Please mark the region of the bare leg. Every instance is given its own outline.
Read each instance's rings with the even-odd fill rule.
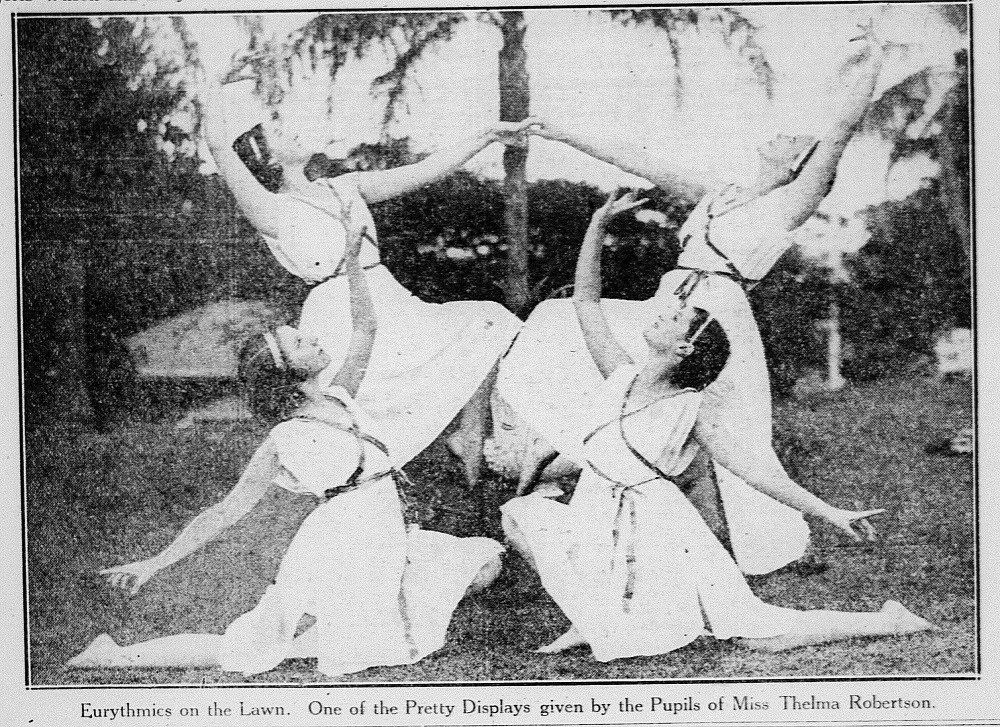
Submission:
[[[219,652],[223,636],[208,634],[182,634],[155,639],[129,646],[120,647],[106,634],[101,634],[80,654],[70,660],[66,665],[73,668],[120,667],[219,667]]]
[[[743,638],[736,640],[742,645],[759,650],[774,652],[810,645],[868,636],[902,635],[937,629],[934,625],[910,612],[899,602],[889,600],[879,612],[867,613],[815,610],[802,612],[802,620],[794,631],[783,635],[761,639]]]

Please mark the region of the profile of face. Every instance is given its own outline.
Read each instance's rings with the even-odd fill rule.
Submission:
[[[658,353],[672,353],[682,358],[691,352],[691,345],[686,338],[697,311],[694,308],[675,298],[662,308],[660,313],[644,331],[643,336],[652,351]]]
[[[274,332],[278,345],[289,368],[305,376],[312,376],[324,370],[331,362],[329,355],[324,352],[315,336],[310,336],[291,326],[278,327]]]
[[[806,135],[796,136],[779,134],[771,140],[761,145],[757,149],[760,161],[762,172],[782,179],[783,183],[790,181],[794,176],[798,162],[802,154],[812,148],[816,141],[815,137]]]

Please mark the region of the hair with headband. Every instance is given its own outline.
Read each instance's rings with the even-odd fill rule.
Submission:
[[[246,390],[250,407],[254,414],[268,421],[275,422],[286,419],[304,403],[305,395],[299,387],[308,375],[287,366],[273,334],[268,332],[259,338],[253,338],[245,344],[239,355],[238,378]]]
[[[258,124],[242,134],[234,141],[233,148],[243,163],[261,185],[270,191],[276,193],[281,187],[283,176],[281,167],[273,162],[265,137],[262,126]]]
[[[696,390],[702,390],[716,380],[728,361],[730,350],[728,338],[722,326],[706,310],[694,307],[695,314],[688,331],[686,339],[692,346],[692,350],[676,367],[671,376],[672,383],[681,388],[692,388]]]

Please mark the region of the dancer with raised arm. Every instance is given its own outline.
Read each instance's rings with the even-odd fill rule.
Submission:
[[[454,447],[465,456],[469,481],[477,479],[493,368],[520,328],[521,321],[497,302],[463,301],[440,304],[425,303],[405,289],[381,262],[374,224],[367,205],[401,195],[448,175],[492,142],[523,143],[524,124],[497,122],[480,133],[411,165],[383,171],[358,172],[310,181],[305,174],[306,163],[329,144],[334,134],[319,119],[297,120],[293,109],[278,108],[261,126],[267,154],[281,169],[281,187],[275,194],[262,185],[234,150],[234,138],[245,131],[238,119],[226,118],[221,87],[215,86],[208,98],[205,123],[209,146],[224,177],[241,208],[281,264],[293,274],[314,285],[302,308],[299,329],[303,335],[315,336],[331,361],[327,376],[343,364],[350,328],[348,287],[343,275],[343,247],[351,226],[368,230],[359,255],[380,324],[367,374],[356,399],[383,431],[395,465],[401,466],[433,441],[475,394]],[[347,205],[352,209],[349,219],[342,213]]]
[[[772,447],[770,387],[763,344],[745,292],[763,278],[791,243],[788,234],[811,216],[831,187],[841,154],[870,102],[882,62],[883,48],[869,26],[862,38],[865,46],[858,60],[858,79],[824,139],[781,135],[759,148],[759,174],[750,186],[729,185],[716,188],[694,173],[676,171],[668,162],[635,145],[573,129],[547,119],[538,119],[535,131],[545,138],[562,141],[677,193],[701,198],[680,231],[681,253],[676,269],[664,274],[655,297],[645,302],[605,300],[602,307],[616,336],[637,361],[645,355],[641,330],[651,311],[672,304],[678,296],[707,311],[725,329],[731,349],[728,365],[703,393],[702,418],[712,422],[711,435],[729,448],[740,442],[747,444],[748,463],[761,472],[781,467]],[[592,405],[591,394],[599,387],[600,375],[588,355],[572,310],[566,300],[545,301],[536,308],[502,366],[499,380],[500,392],[520,418],[540,433],[556,450],[583,465],[576,424]],[[745,485],[728,467],[716,466],[716,472],[735,558],[746,573],[766,573],[801,557],[808,542],[808,528],[799,513]],[[528,463],[529,478],[554,452],[537,451],[534,463]]]
[[[605,381],[597,395],[581,448],[585,465],[569,506],[536,494],[516,498],[503,505],[504,527],[510,541],[538,569],[543,585],[573,625],[567,633],[539,651],[553,652],[588,643],[597,660],[666,653],[709,633],[717,639],[739,638],[743,645],[772,651],[854,637],[912,633],[934,628],[893,600],[878,612],[802,611],[770,605],[755,597],[737,566],[675,482],[702,446],[724,466],[784,505],[824,520],[855,539],[875,539],[869,519],[882,510],[853,511],[834,507],[796,485],[778,465],[770,471],[754,470],[748,442],[723,440],[713,434],[714,419],[705,415],[705,392],[733,355],[723,327],[705,311],[676,296],[662,296],[658,313],[642,331],[649,351],[638,365],[615,337],[600,300],[600,255],[606,221],[636,204],[634,193],[617,200],[613,196],[596,212],[580,252],[573,303],[590,357]]]
[[[352,226],[344,253],[343,272],[348,285],[353,326],[341,364],[329,383],[319,381],[331,358],[315,340],[287,327],[265,334],[263,343],[250,349],[243,364],[254,406],[262,416],[281,421],[256,452],[239,482],[222,501],[201,513],[162,552],[146,560],[104,569],[111,584],[134,593],[153,575],[190,554],[237,522],[259,502],[272,483],[291,491],[315,495],[321,503],[303,522],[282,560],[277,577],[254,609],[236,619],[223,634],[181,634],[121,647],[104,633],[68,663],[72,667],[213,667],[250,674],[271,670],[288,657],[317,657],[319,671],[331,677],[376,666],[412,663],[442,647],[452,612],[465,592],[486,586],[498,572],[501,546],[489,538],[461,538],[405,526],[391,454],[372,419],[353,400],[363,381],[377,334],[377,324],[365,274],[357,256],[363,244],[364,226]],[[301,618],[315,616],[315,623],[296,637]]]

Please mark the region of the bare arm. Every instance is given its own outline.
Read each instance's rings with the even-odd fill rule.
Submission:
[[[453,146],[435,153],[417,163],[382,171],[360,172],[353,175],[360,193],[367,202],[373,203],[399,196],[440,179],[457,170],[470,159],[494,141],[506,143],[523,143],[522,132],[531,122],[527,120],[517,123],[497,122],[475,135],[461,141]]]
[[[233,138],[228,128],[222,105],[221,89],[216,83],[209,88],[203,107],[206,141],[220,171],[246,217],[260,233],[270,237],[277,237],[279,233],[277,228],[280,202],[279,197],[261,185],[239,157],[232,146]]]
[[[875,87],[881,68],[884,54],[881,45],[869,31],[865,36],[867,47],[859,68],[859,74],[847,100],[840,109],[829,130],[797,178],[782,189],[786,200],[787,210],[784,221],[786,229],[793,230],[802,224],[814,213],[833,185],[837,167],[844,151],[872,99]]]
[[[621,365],[632,363],[632,360],[611,331],[600,305],[602,287],[601,278],[601,255],[607,225],[615,215],[643,203],[636,201],[636,193],[630,192],[617,201],[614,193],[603,206],[595,212],[585,235],[578,258],[575,276],[573,302],[588,350],[602,375],[606,378]]]
[[[269,437],[256,451],[236,485],[223,500],[201,512],[181,532],[162,552],[146,560],[102,570],[101,574],[108,575],[111,585],[135,592],[155,573],[182,559],[222,533],[250,511],[261,499],[279,470],[275,446]]]
[[[352,397],[356,395],[365,375],[370,359],[377,329],[377,319],[365,272],[359,264],[359,253],[362,242],[366,234],[366,229],[351,231],[345,250],[344,264],[349,287],[352,322],[352,333],[344,364],[333,379],[332,384],[343,387]],[[352,229],[348,223],[347,230]]]
[[[657,186],[672,193],[681,195],[695,202],[709,190],[722,185],[711,174],[681,167],[661,155],[634,141],[627,141],[616,135],[604,135],[535,117],[534,132],[550,140],[563,142],[595,158],[613,165],[627,172],[648,180]]]
[[[750,450],[744,438],[725,431],[717,423],[704,421],[700,415],[692,432],[699,444],[706,448],[714,460],[746,482],[755,489],[796,510],[825,520],[857,540],[862,539],[854,528],[856,523],[868,539],[874,539],[875,531],[866,519],[885,510],[853,511],[836,508],[803,488],[791,479],[771,451],[764,457]]]

